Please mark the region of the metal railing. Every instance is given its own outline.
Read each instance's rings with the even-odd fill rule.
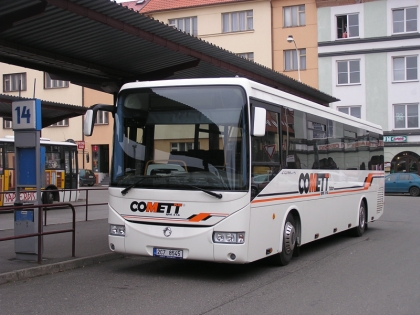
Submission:
[[[40,265],[42,262],[42,236],[47,235],[72,232],[72,257],[75,257],[75,246],[76,212],[75,208],[81,207],[85,207],[85,221],[88,221],[89,206],[94,206],[107,205],[109,202],[99,203],[93,203],[89,204],[89,191],[107,190],[109,188],[103,187],[105,188],[86,188],[72,189],[48,190],[49,193],[70,192],[74,191],[78,192],[85,191],[86,197],[84,202],[80,201],[66,202],[50,204],[33,205],[29,204],[21,206],[6,206],[0,207],[0,213],[5,212],[12,212],[16,210],[32,209],[37,208],[41,210],[38,213],[38,226],[37,233],[13,236],[2,238],[0,238],[0,241],[7,241],[32,237],[38,237],[38,249],[37,260]],[[72,229],[66,229],[50,231],[42,231],[42,225],[47,226],[47,213],[51,210],[65,209],[63,208],[71,208],[72,212]],[[6,191],[8,192],[0,192],[0,194],[9,194],[14,192]],[[24,201],[28,203],[32,201]],[[42,215],[44,215],[43,221],[42,219]]]
[[[42,236],[47,235],[65,233],[72,232],[72,257],[75,257],[75,229],[76,215],[74,206],[70,203],[59,203],[61,204],[35,205],[13,206],[0,208],[0,212],[8,212],[17,210],[21,210],[38,208],[38,232],[36,233],[27,234],[8,237],[0,238],[0,242],[3,241],[13,240],[31,237],[38,237],[37,252],[38,265],[42,263]],[[40,209],[45,209],[46,206],[50,209],[57,208],[61,208],[59,209],[70,207],[72,211],[72,228],[59,230],[47,231],[46,232],[42,231],[42,212],[47,212]]]
[[[80,201],[76,200],[76,201],[72,203],[74,208],[85,207],[85,221],[88,221],[88,212],[89,206],[93,206],[108,205],[108,202],[100,203],[95,203],[89,204],[89,191],[109,190],[108,189],[108,188],[103,187],[105,188],[86,188],[58,190],[49,190],[47,191],[52,193],[59,192],[68,192],[77,191],[75,192],[85,191],[86,193],[86,198],[84,203]],[[47,212],[49,211],[44,211],[44,225],[47,225]],[[50,210],[49,204],[44,206],[48,209],[45,210]]]

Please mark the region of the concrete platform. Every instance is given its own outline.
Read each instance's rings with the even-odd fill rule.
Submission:
[[[75,253],[76,257],[72,257],[72,237],[71,233],[67,233],[48,235],[44,236],[44,247],[42,264],[38,264],[37,261],[25,261],[16,259],[15,246],[14,240],[0,242],[0,284],[29,278],[77,268],[113,259],[118,259],[123,257],[123,255],[112,253],[108,247],[108,227],[107,218],[84,221],[76,221],[76,240]],[[6,227],[10,227],[10,218],[12,214],[0,213],[0,238],[2,238],[14,235],[14,230]],[[57,223],[44,226],[44,231],[71,229],[71,223]]]

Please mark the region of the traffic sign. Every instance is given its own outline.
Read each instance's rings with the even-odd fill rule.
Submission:
[[[84,150],[85,148],[85,141],[77,141],[77,146],[79,150]]]

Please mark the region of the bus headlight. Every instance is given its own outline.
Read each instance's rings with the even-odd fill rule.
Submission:
[[[125,236],[125,226],[123,225],[115,225],[111,224],[110,227],[110,235],[121,236]]]
[[[213,242],[216,243],[222,243],[239,244],[243,244],[245,240],[245,232],[214,232],[213,235]]]

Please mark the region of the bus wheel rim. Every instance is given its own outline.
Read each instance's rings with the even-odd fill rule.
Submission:
[[[294,226],[289,222],[287,222],[285,226],[284,237],[285,250],[286,254],[290,254],[293,250],[295,246],[296,240],[296,235]]]
[[[364,207],[362,206],[360,207],[359,216],[359,226],[360,228],[364,228],[365,224],[365,214]]]

